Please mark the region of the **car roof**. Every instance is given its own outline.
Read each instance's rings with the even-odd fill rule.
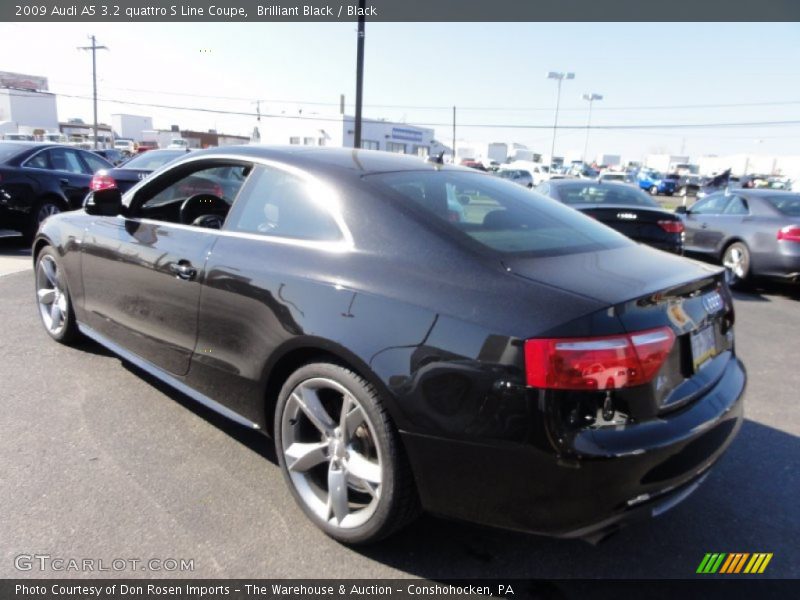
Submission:
[[[738,195],[753,197],[761,197],[786,195],[787,196],[793,195],[795,196],[800,195],[800,192],[787,190],[764,188],[735,188],[735,194]]]
[[[428,162],[417,156],[400,154],[382,151],[347,148],[336,148],[301,146],[274,146],[255,144],[217,147],[194,152],[186,156],[195,159],[205,156],[235,156],[243,159],[254,158],[277,161],[313,171],[323,171],[333,175],[349,175],[359,176],[376,173],[407,171],[439,171],[443,170],[476,173],[474,169],[466,167]]]
[[[595,179],[558,178],[549,180],[549,183],[554,187],[562,187],[586,185],[592,185],[610,188],[612,189],[616,188],[628,190],[637,189],[625,183],[615,182],[611,181],[607,182],[599,182]]]

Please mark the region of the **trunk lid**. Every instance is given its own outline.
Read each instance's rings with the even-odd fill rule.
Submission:
[[[674,221],[679,219],[675,214],[656,208],[629,206],[588,205],[577,207],[584,213],[634,239],[650,239],[665,237],[665,231],[658,225],[658,221]]]
[[[626,333],[636,333],[668,326],[675,335],[675,343],[661,368],[649,384],[615,390],[614,394],[630,416],[640,420],[652,418],[661,412],[679,407],[700,396],[718,381],[733,351],[733,301],[723,279],[723,271],[719,268],[671,255],[642,246],[555,257],[515,259],[505,261],[506,268],[518,276],[559,287],[606,303]],[[593,335],[593,331],[586,331],[585,336]]]

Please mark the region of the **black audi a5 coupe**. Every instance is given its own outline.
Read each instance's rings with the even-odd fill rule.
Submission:
[[[632,520],[660,514],[691,494],[727,448],[741,425],[745,371],[735,352],[733,303],[721,269],[641,246],[582,213],[507,181],[474,170],[385,153],[347,149],[247,146],[195,152],[175,161],[123,194],[113,188],[92,192],[83,210],[47,219],[33,244],[37,308],[48,335],[65,344],[85,335],[189,397],[273,438],[286,483],[306,516],[333,538],[352,544],[378,540],[406,524],[422,510],[461,519],[555,536],[595,539]],[[229,197],[194,190],[187,180],[225,181]],[[449,205],[461,203],[464,213],[453,219]]]
[[[684,223],[679,215],[664,209],[647,194],[635,187],[622,183],[563,179],[543,182],[535,190],[562,202],[600,221],[636,241],[673,253],[682,254],[684,242]]]
[[[93,174],[97,170],[111,168],[112,164],[94,153],[62,145],[30,142],[0,142],[0,229],[9,229],[20,232],[32,239],[42,221],[51,215],[81,207],[89,189]]]

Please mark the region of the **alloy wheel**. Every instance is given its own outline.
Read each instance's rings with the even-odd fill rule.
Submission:
[[[40,206],[37,212],[37,223],[41,224],[44,220],[50,216],[57,214],[61,212],[60,208],[55,204],[48,202],[46,202]]]
[[[729,285],[742,281],[746,278],[749,266],[746,250],[738,244],[732,244],[726,251],[722,261],[725,268],[726,279]]]
[[[45,254],[39,262],[36,277],[36,287],[40,313],[43,323],[51,335],[58,336],[65,328],[68,311],[68,298],[61,280],[61,273],[53,257]]]
[[[281,417],[281,443],[284,461],[292,484],[301,500],[312,513],[330,526],[343,529],[356,528],[366,523],[375,512],[381,497],[383,476],[383,462],[374,427],[362,405],[344,386],[328,378],[318,377],[302,381],[291,391]]]

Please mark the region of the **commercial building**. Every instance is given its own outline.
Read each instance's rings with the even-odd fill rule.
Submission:
[[[116,138],[130,139],[136,142],[144,141],[143,132],[149,130],[153,130],[153,122],[151,117],[138,115],[122,114],[112,114],[112,127]]]
[[[265,118],[259,124],[260,143],[269,144],[282,144],[314,146],[354,147],[355,131],[354,116],[340,115],[333,117],[319,117],[311,115],[286,116]],[[405,123],[371,119],[362,119],[361,148],[416,155],[425,157],[450,149],[434,139],[434,130]]]
[[[4,122],[4,132],[16,131],[22,133],[38,134],[59,129],[55,95],[47,91],[48,87],[47,79],[43,77],[7,72],[0,72],[0,122]]]

